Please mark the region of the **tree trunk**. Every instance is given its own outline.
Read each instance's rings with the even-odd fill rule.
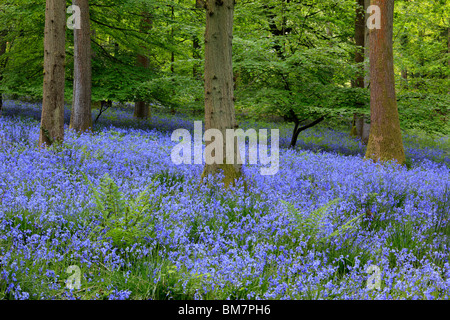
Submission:
[[[199,52],[201,48],[200,45],[199,40],[197,36],[194,36],[193,39],[193,59],[197,60],[200,59],[200,54]],[[195,61],[193,67],[193,77],[200,80],[202,76],[201,72],[199,70],[199,66],[198,62]]]
[[[45,143],[48,147],[54,142],[62,142],[64,135],[64,96],[65,74],[65,37],[66,15],[66,4],[65,0],[47,0],[46,3],[44,45],[44,70],[43,93],[43,98],[40,133],[39,138],[39,146],[42,147]]]
[[[318,124],[324,120],[326,118],[323,116],[313,121],[307,125],[303,126],[299,128],[300,123],[302,123],[308,119],[305,119],[301,121],[298,120],[294,122],[295,124],[291,141],[289,148],[292,149],[294,149],[298,139],[298,137],[301,132],[306,130]]]
[[[171,65],[170,69],[172,74],[174,74],[174,70],[175,54],[173,50],[171,52]],[[175,6],[171,5],[171,17],[173,22],[175,18],[174,11],[174,7]],[[171,41],[174,42],[174,29],[172,25],[171,30]]]
[[[367,13],[367,9],[370,4],[370,0],[357,0],[357,4],[355,26],[355,43],[358,48],[355,57],[355,63],[364,63],[359,71],[359,75],[354,83],[354,87],[363,88],[367,88],[369,83],[369,79],[367,75],[368,61],[368,30],[366,23],[368,17]],[[361,140],[363,144],[367,144],[368,140],[368,133],[370,126],[366,121],[365,116],[362,114],[354,113],[351,135],[357,137]]]
[[[215,174],[222,170],[224,174],[224,181],[226,188],[242,175],[241,170],[242,165],[237,163],[239,156],[239,147],[235,138],[233,159],[226,159],[226,129],[234,129],[238,127],[235,118],[233,86],[232,51],[232,40],[234,5],[234,0],[207,0],[206,5],[207,12],[206,17],[205,48],[205,130],[212,129],[218,129],[222,134],[223,138],[223,164],[217,163],[210,164],[206,163],[202,176],[202,179],[210,174]],[[211,141],[206,141],[207,148]]]
[[[396,99],[393,58],[393,24],[394,0],[373,0],[372,4],[380,6],[381,12],[381,29],[372,29],[370,36],[370,61],[371,97],[371,127],[368,145],[365,157],[377,161],[381,161],[394,160],[401,164],[405,163],[405,154],[403,145]]]
[[[193,76],[194,78],[199,80],[202,78],[202,74],[199,70],[200,67],[198,62],[197,61],[201,59],[200,52],[201,47],[200,44],[199,38],[195,34],[193,37],[193,50],[192,55],[193,59],[198,60],[194,62],[193,69]],[[204,9],[204,3],[201,1],[197,0],[196,3],[195,8],[198,9]]]
[[[74,71],[73,94],[73,99],[70,123],[70,128],[75,130],[78,132],[83,132],[92,130],[92,118],[91,95],[92,88],[91,73],[91,36],[89,14],[89,7],[88,0],[73,0],[73,4],[80,7],[81,21],[81,29],[74,29]]]
[[[355,63],[360,63],[362,66],[358,73],[356,80],[352,82],[352,86],[358,88],[364,88],[364,74],[365,68],[363,63],[364,61],[365,35],[366,24],[365,13],[365,0],[357,0],[356,14],[355,23],[355,43],[357,47],[355,54]],[[364,123],[364,116],[360,114],[354,113],[351,135],[359,138],[362,140],[363,127]]]
[[[140,119],[144,119],[151,118],[150,108],[147,102],[143,101],[136,101],[134,111],[134,117]],[[152,21],[149,13],[145,9],[142,13],[143,18],[142,21],[141,31],[147,31],[152,28]],[[137,57],[137,66],[145,69],[149,68],[149,64],[150,62],[148,57],[144,55],[138,54]]]
[[[401,87],[405,89],[408,89],[408,70],[406,66],[404,64],[401,68]],[[408,33],[406,32],[401,35],[400,42],[402,49],[405,50],[407,49],[408,42],[409,40]]]
[[[365,22],[365,28],[364,51],[365,65],[364,63],[365,69],[364,86],[365,88],[369,88],[370,82],[370,61],[369,57],[370,51],[370,29],[368,28],[366,23],[370,15],[371,14],[367,13],[367,8],[371,5],[371,1],[369,0],[364,0]]]
[[[364,87],[369,89],[370,85],[370,61],[369,56],[370,48],[370,31],[365,22],[365,27],[364,50],[364,58],[365,62],[364,64],[365,68]],[[364,115],[360,121],[361,123],[361,132],[360,136],[363,144],[367,145],[368,143],[371,124],[367,120],[367,116]],[[371,5],[370,0],[365,0],[364,3],[365,19],[366,23],[370,15],[367,13],[367,8]]]
[[[365,36],[366,25],[365,12],[366,8],[364,4],[365,0],[357,0],[358,5],[356,10],[355,29],[355,42],[357,49],[355,55],[355,62],[363,65],[360,70],[357,78],[355,82],[355,87],[364,88],[364,64],[363,66],[364,58]]]
[[[6,40],[4,40],[4,34],[0,34],[0,58],[5,54],[6,50]],[[3,70],[6,64],[7,63],[3,62],[2,63],[3,59],[0,59],[0,86],[3,79]],[[1,89],[0,90],[0,116],[1,116],[3,105],[3,97]]]
[[[140,119],[146,119],[151,117],[151,116],[148,103],[144,101],[136,101],[135,104],[134,113],[134,117]],[[145,68],[149,68],[149,60],[146,56],[139,54],[137,56],[137,66]]]

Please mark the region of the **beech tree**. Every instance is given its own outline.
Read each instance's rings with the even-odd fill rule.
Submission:
[[[66,0],[46,0],[44,42],[44,68],[43,91],[43,99],[41,121],[39,140],[39,146],[41,147],[45,144],[49,146],[56,142],[62,141],[64,137],[64,96],[65,74],[65,37],[66,15]]]
[[[218,163],[206,164],[202,175],[202,179],[209,174],[215,174],[222,170],[224,174],[224,181],[226,188],[241,176],[241,165],[236,162],[239,156],[239,147],[235,138],[233,159],[226,159],[226,129],[234,129],[238,128],[235,116],[232,59],[232,39],[234,7],[234,0],[208,0],[205,2],[206,16],[205,49],[205,130],[216,129],[222,132],[223,140],[223,164]],[[216,144],[216,148],[211,152],[211,156],[215,157],[217,149],[222,147]],[[206,141],[206,149],[212,143],[217,142],[218,141]]]
[[[381,161],[394,160],[401,164],[405,163],[405,154],[403,145],[398,112],[395,88],[393,56],[393,32],[394,0],[374,0],[371,5],[377,5],[380,9],[380,29],[375,28],[370,30],[370,75],[371,83],[370,88],[371,122],[371,126],[368,144],[365,157],[377,161]]]
[[[74,71],[73,94],[73,100],[70,123],[70,128],[80,132],[91,130],[92,126],[91,95],[92,88],[91,77],[91,36],[89,14],[89,7],[88,0],[73,0],[73,5],[79,6],[80,10],[80,25],[81,29],[74,29]]]
[[[352,81],[352,87],[364,88],[364,63],[365,31],[366,26],[365,11],[366,9],[365,4],[365,0],[356,0],[356,4],[355,33],[355,43],[357,47],[355,54],[355,63],[359,63],[361,66],[356,80]],[[356,136],[362,139],[362,126],[364,122],[363,116],[357,113],[354,113],[351,136]]]
[[[6,63],[2,61],[5,60],[3,56],[5,54],[6,50],[6,41],[4,38],[4,33],[0,33],[0,84],[3,78],[3,68]],[[0,88],[0,116],[2,111],[3,105],[3,94]]]
[[[151,117],[149,105],[147,102],[140,100],[136,101],[135,100],[134,117],[140,119],[145,119]],[[143,19],[142,17],[141,31],[144,32],[148,31],[151,27],[151,23],[152,24],[150,15],[145,9],[142,13]],[[148,57],[144,54],[138,53],[137,56],[137,66],[143,68],[149,68],[150,61]]]

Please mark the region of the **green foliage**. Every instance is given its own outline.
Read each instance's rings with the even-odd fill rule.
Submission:
[[[449,121],[450,107],[450,98],[448,94],[438,94],[416,93],[411,92],[398,95],[398,105],[400,120],[402,127],[406,129],[421,130],[431,134],[446,135],[450,134],[450,125]]]
[[[99,188],[95,188],[84,173],[82,173],[86,182],[90,185],[96,204],[96,209],[100,212],[102,219],[102,225],[97,227],[97,231],[106,230],[105,236],[110,237],[116,246],[122,248],[128,247],[145,239],[145,237],[151,238],[155,237],[152,210],[155,206],[150,200],[149,193],[154,187],[152,183],[144,190],[139,193],[136,198],[132,198],[126,199],[121,191],[120,192],[116,183],[106,174],[102,178],[98,187]]]
[[[347,232],[356,229],[354,224],[362,215],[353,218],[337,228],[336,230],[327,236],[319,238],[319,235],[322,231],[328,209],[342,200],[338,198],[333,200],[332,200],[323,206],[311,212],[311,213],[307,218],[304,213],[298,211],[291,203],[281,200],[281,202],[287,206],[290,214],[296,221],[296,233],[295,237],[302,235],[309,236],[309,241],[308,245],[310,246],[317,243],[324,243],[333,237],[339,237]]]
[[[292,111],[299,119],[316,119],[324,115],[335,123],[338,118],[350,118],[354,113],[369,115],[369,89],[352,88],[352,83],[361,70],[361,64],[354,63],[354,27],[356,2],[352,0],[332,1],[237,1],[234,19],[233,50],[236,108],[255,118],[278,115],[290,122]],[[205,9],[194,9],[194,2],[169,0],[109,0],[92,3],[90,7],[91,27],[95,35],[92,39],[92,100],[129,101],[142,100],[167,107],[172,111],[186,111],[201,112],[204,98],[202,78],[204,47]],[[394,22],[394,60],[401,129],[420,129],[429,133],[446,134],[450,132],[448,121],[449,107],[448,28],[449,2],[444,0],[430,1],[400,1],[396,3]],[[45,1],[12,0],[0,5],[0,44],[7,42],[6,52],[0,56],[0,91],[14,99],[23,98],[38,102],[42,97]],[[68,102],[72,99],[73,77],[73,30],[66,29],[66,84],[65,97]],[[142,18],[145,11],[150,13],[151,26],[147,31],[142,29]],[[149,68],[137,67],[137,55],[149,57]]]
[[[202,82],[186,76],[162,76],[143,83],[137,89],[135,99],[154,103],[158,103],[171,109],[181,109],[188,110],[203,109],[203,86]]]

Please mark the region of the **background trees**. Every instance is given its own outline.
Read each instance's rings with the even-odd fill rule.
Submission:
[[[293,134],[291,144],[295,147],[297,134],[322,119],[327,123],[345,122],[350,127],[354,114],[369,115],[369,92],[358,84],[361,78],[361,57],[355,59],[355,27],[356,9],[363,1],[348,0],[340,1],[241,0],[235,3],[233,70],[237,113],[260,119],[282,119],[291,123]],[[89,7],[92,35],[92,102],[140,102],[166,108],[172,112],[192,112],[200,116],[204,110],[203,73],[205,11],[196,7],[198,1],[158,0],[90,0]],[[442,134],[448,133],[449,78],[448,55],[448,18],[450,10],[448,1],[396,1],[393,37],[394,71],[401,129],[414,128]],[[0,60],[3,78],[0,83],[0,90],[9,98],[20,98],[37,101],[43,98],[43,47],[45,0],[4,0],[0,5],[0,33],[3,43],[9,43]],[[73,90],[76,50],[73,44],[74,30],[66,30],[65,101],[70,104],[74,101]],[[151,28],[143,28],[145,12],[151,13]],[[138,57],[146,57],[145,68],[139,66]],[[366,89],[369,83],[367,70],[364,75]]]

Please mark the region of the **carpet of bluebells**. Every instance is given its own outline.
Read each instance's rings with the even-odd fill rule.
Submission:
[[[66,127],[64,144],[44,150],[38,150],[40,105],[6,101],[0,122],[0,299],[450,299],[450,162],[447,137],[423,146],[412,137],[405,136],[405,149],[410,162],[408,167],[391,163],[380,165],[363,159],[364,146],[344,133],[325,128],[313,128],[301,134],[296,151],[285,148],[291,139],[287,130],[281,135],[280,170],[275,176],[261,176],[258,165],[244,166],[245,183],[240,180],[235,187],[225,192],[219,176],[200,183],[203,167],[199,165],[173,165],[170,154],[175,143],[170,138],[172,131],[179,128],[193,129],[193,121],[187,118],[156,116],[147,121],[136,121],[128,109],[114,108],[102,115],[92,134],[77,134]],[[70,265],[80,269],[80,286],[73,286],[74,273],[67,272]],[[259,123],[241,122],[241,128],[261,128]],[[66,124],[70,114],[66,109]]]

